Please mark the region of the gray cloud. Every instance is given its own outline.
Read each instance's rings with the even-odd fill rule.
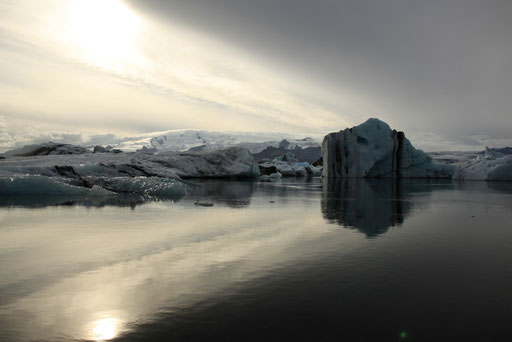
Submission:
[[[121,136],[159,130],[195,128],[223,131],[271,131],[320,137],[326,133],[361,123],[369,117],[379,117],[395,128],[404,131],[418,147],[428,150],[474,149],[483,145],[502,145],[512,141],[512,67],[512,2],[508,0],[442,0],[420,1],[390,0],[257,0],[125,0],[141,24],[129,48],[114,44],[119,40],[101,41],[102,34],[109,30],[109,23],[98,32],[90,29],[87,18],[79,27],[79,39],[68,34],[76,21],[63,9],[72,2],[6,0],[0,6],[0,149],[38,140],[87,142],[90,135],[112,133]],[[93,15],[101,9],[101,2],[82,2],[91,5]]]
[[[512,2],[505,0],[435,0],[431,1],[379,0],[308,1],[304,0],[172,0],[128,0],[131,6],[150,13],[164,21],[177,22],[213,35],[254,54],[263,63],[276,66],[276,70],[287,70],[315,80],[331,91],[348,89],[363,94],[373,102],[368,105],[375,113],[360,113],[361,119],[368,116],[379,116],[397,128],[412,131],[433,131],[446,136],[478,135],[509,136],[512,129],[512,103],[510,97],[512,84]]]

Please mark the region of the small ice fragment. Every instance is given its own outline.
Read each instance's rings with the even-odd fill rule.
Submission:
[[[214,205],[214,204],[210,202],[203,202],[197,201],[194,203],[196,206],[211,207]]]

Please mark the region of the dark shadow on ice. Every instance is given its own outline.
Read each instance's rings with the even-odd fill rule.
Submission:
[[[330,223],[334,223],[345,227],[358,229],[368,237],[375,237],[386,232],[389,227],[400,226],[408,216],[413,206],[412,193],[428,193],[434,190],[453,189],[453,185],[450,181],[408,180],[384,179],[371,180],[348,178],[325,178],[323,182],[323,188],[321,206],[323,217]]]

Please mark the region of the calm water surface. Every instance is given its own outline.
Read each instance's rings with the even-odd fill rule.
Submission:
[[[293,179],[270,183],[223,181],[206,181],[186,198],[149,201],[134,197],[105,199],[19,198],[0,198],[0,341],[284,341],[288,340],[337,341],[511,341],[512,335],[512,183],[421,181],[301,181]],[[195,201],[213,202],[213,207],[196,206]]]

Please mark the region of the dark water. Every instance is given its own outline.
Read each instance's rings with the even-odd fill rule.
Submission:
[[[311,181],[286,180],[274,183],[207,181],[191,195],[181,199],[148,202],[138,197],[82,200],[55,198],[0,198],[0,341],[270,341],[512,341],[512,184],[476,182],[456,183],[441,181],[347,181],[327,182],[317,179]],[[213,207],[195,206],[196,201],[214,203]]]

